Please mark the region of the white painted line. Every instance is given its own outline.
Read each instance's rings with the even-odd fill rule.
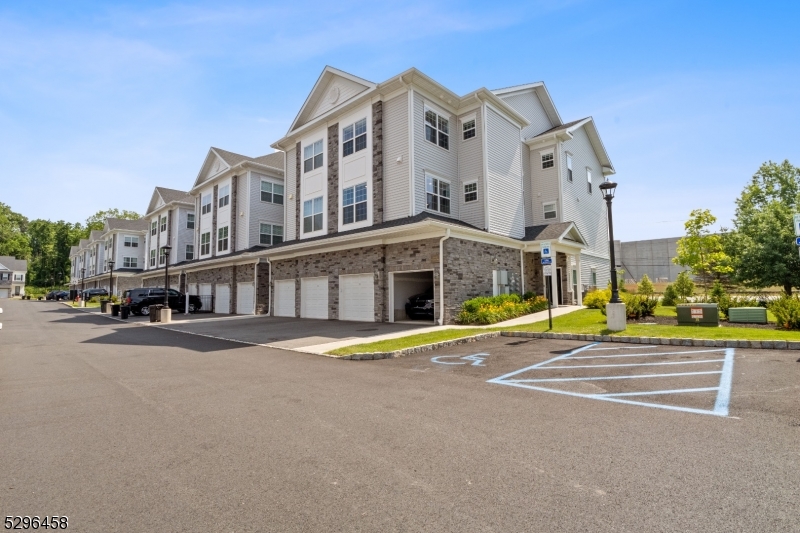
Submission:
[[[728,416],[731,389],[732,383],[734,353],[734,349],[730,348],[726,350],[725,361],[723,365],[722,374],[720,380],[720,388],[715,405],[714,411],[721,416]]]
[[[599,344],[600,343],[592,343],[576,349],[548,360],[504,375],[490,380],[488,382],[498,383],[505,380],[510,377],[533,369],[539,368],[545,365],[568,357],[574,354],[588,349]]]
[[[677,389],[671,390],[648,391],[640,392],[612,393],[607,393],[592,395],[590,396],[615,397],[633,396],[652,395],[671,394],[718,391],[720,387],[705,387],[703,388]]]
[[[610,355],[582,356],[574,357],[571,359],[584,359],[607,358],[630,357],[649,357],[653,356],[676,355],[703,353],[724,352],[726,348],[718,348],[720,349],[701,350],[674,352],[647,353],[645,354],[620,354]]]
[[[534,379],[512,380],[504,380],[508,382],[521,383],[554,382],[581,381],[604,380],[627,379],[639,379],[648,378],[671,377],[697,375],[718,374],[722,374],[722,371],[703,371],[699,372],[676,373],[618,376],[587,377],[565,378],[546,378]]]
[[[654,348],[658,346],[654,345],[637,345],[635,346],[609,347],[601,348],[592,348],[586,351],[616,350],[627,349],[639,349]]]
[[[556,369],[575,369],[579,368],[583,369],[590,368],[604,368],[627,367],[653,366],[668,365],[694,364],[709,363],[724,362],[726,359],[715,359],[711,360],[697,360],[673,361],[654,363],[617,364],[603,365],[591,365],[559,366],[552,366],[540,367],[541,370]]]

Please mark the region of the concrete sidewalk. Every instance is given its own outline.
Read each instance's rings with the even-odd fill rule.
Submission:
[[[548,312],[546,310],[499,323],[485,326],[461,326],[457,325],[435,326],[363,338],[351,339],[321,344],[293,348],[294,350],[317,354],[322,354],[335,349],[352,345],[369,343],[438,331],[454,329],[484,329],[517,326],[542,321],[548,319]],[[552,309],[552,317],[561,316],[584,308],[580,306],[562,306]]]

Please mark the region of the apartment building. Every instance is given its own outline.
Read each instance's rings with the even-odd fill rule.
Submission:
[[[27,270],[27,260],[20,260],[10,256],[0,256],[0,299],[10,298],[15,296],[17,297],[25,295],[25,285]]]

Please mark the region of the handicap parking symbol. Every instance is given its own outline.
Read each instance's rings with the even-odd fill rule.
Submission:
[[[457,355],[447,356],[438,356],[431,358],[431,362],[440,364],[451,365],[467,365],[471,360],[471,366],[487,366],[481,363],[491,354],[485,353],[478,353],[473,355],[461,356]],[[440,359],[459,359],[456,361],[443,361]]]

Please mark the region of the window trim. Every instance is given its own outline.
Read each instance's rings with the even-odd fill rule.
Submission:
[[[302,154],[302,173],[304,174],[313,172],[320,168],[324,168],[325,164],[325,156],[324,135],[323,137],[307,144],[301,144]],[[311,147],[311,158],[305,158],[306,149]],[[316,161],[316,157],[320,155],[323,156],[320,163],[317,167]],[[306,161],[312,161],[311,168],[306,170]],[[315,153],[317,143],[320,143],[320,153]]]
[[[272,246],[284,242],[285,233],[283,224],[274,224],[270,222],[259,221],[259,244],[263,245]],[[262,242],[262,237],[268,235],[269,235],[269,243]],[[263,226],[269,226],[269,233],[262,232]],[[281,235],[277,235],[274,231],[276,227],[281,229]],[[280,237],[280,241],[276,243],[274,239],[276,236]]]
[[[156,265],[156,251],[155,249],[151,249],[150,251],[149,264],[150,267],[155,267]]]
[[[138,257],[133,257],[123,256],[123,268],[138,268]],[[128,265],[124,265],[126,260],[128,260]]]
[[[226,184],[226,185],[219,187],[218,192],[218,209],[226,207],[230,204],[230,193],[231,187],[230,183]],[[222,195],[222,192],[225,188],[226,190],[224,195]]]
[[[478,184],[477,180],[472,180],[463,184],[464,192],[464,203],[470,203],[478,201]],[[466,188],[471,185],[475,185],[475,190],[467,192]],[[471,200],[468,200],[467,197],[468,194],[473,194],[474,192],[475,198]]]
[[[590,167],[586,167],[587,175],[587,182],[588,194],[592,194],[593,189],[592,174],[592,170]]]
[[[159,221],[157,220],[151,220],[151,224],[150,235],[152,236],[156,236],[158,231],[158,225]]]
[[[211,244],[210,236],[211,232],[209,231],[200,234],[200,256],[209,255],[211,254],[210,244]]]
[[[426,210],[447,215],[452,215],[452,181],[442,178],[435,174],[425,171],[425,182],[426,204]],[[439,193],[430,193],[427,189],[428,178],[441,182],[447,183],[448,187],[448,196],[444,196]],[[447,213],[441,210],[441,201],[437,200],[438,209],[433,209],[428,207],[428,194],[435,196],[440,199],[445,197],[448,201],[449,205]],[[440,189],[437,186],[437,191]]]
[[[342,158],[350,156],[367,149],[368,147],[369,123],[366,116],[353,121],[353,122],[342,127],[340,133]],[[363,121],[364,123],[364,132],[356,135],[356,125]],[[349,139],[345,139],[345,130],[352,127],[352,137]],[[349,153],[345,153],[345,148],[348,143],[352,143],[352,151]],[[364,146],[358,149],[358,140],[363,137],[364,139]]]
[[[186,229],[195,229],[196,220],[195,219],[195,213],[191,212],[193,213],[187,213],[186,225]],[[191,221],[190,219],[191,216]]]
[[[301,207],[302,211],[301,218],[302,228],[301,230],[303,235],[309,235],[322,232],[326,230],[325,203],[325,194],[322,194],[302,201]],[[321,215],[321,227],[318,229],[314,229],[314,217],[317,215]],[[321,208],[319,213],[314,213],[314,202],[319,199]],[[305,214],[305,205],[307,202],[311,202],[311,214],[307,216]],[[307,231],[305,229],[305,218],[311,218],[311,230]]]
[[[460,119],[461,125],[461,130],[462,142],[465,142],[477,138],[477,113],[473,113]],[[470,123],[468,122],[473,122],[472,128],[466,129],[466,125]],[[466,137],[467,132],[470,132],[471,130],[472,134],[470,137]]]
[[[546,202],[542,202],[542,208],[543,220],[558,220],[558,212],[557,201],[548,201]],[[547,216],[548,210],[545,208],[548,206],[553,206],[553,210],[554,216],[548,218]]]
[[[422,133],[425,140],[445,150],[450,151],[450,145],[449,141],[451,136],[450,127],[450,114],[440,111],[436,108],[424,102],[423,109],[423,115],[422,119],[423,131]],[[434,129],[427,121],[426,115],[430,111],[436,115],[436,128]],[[436,141],[428,140],[427,131],[428,126],[436,132]],[[440,119],[443,119],[447,121],[447,132],[443,131],[439,128],[441,124]],[[447,147],[441,146],[440,141],[441,135],[445,135],[447,138]]]
[[[159,218],[159,222],[160,230],[162,233],[166,232],[167,228],[167,218],[169,218],[165,215]]]
[[[212,209],[213,201],[213,193],[209,193],[206,195],[201,195],[201,216],[203,216],[211,213],[213,208]]]
[[[340,197],[341,215],[341,226],[348,226],[368,223],[370,216],[369,208],[370,206],[370,191],[369,182],[366,181],[361,183],[357,183],[341,189]],[[345,191],[350,189],[353,189],[353,200],[351,204],[345,205],[344,200]],[[353,208],[353,217],[352,221],[348,222],[345,221],[345,210],[348,206]],[[357,220],[358,207],[361,203],[365,205],[364,216],[364,220]],[[357,188],[362,186],[364,187],[365,197],[363,201],[357,201]]]
[[[184,252],[184,256],[185,260],[193,260],[194,258],[194,244],[188,244],[188,242],[185,246]],[[191,253],[189,250],[190,246],[191,248]]]
[[[133,248],[134,247],[138,248],[139,244],[139,240],[138,236],[129,236],[127,235],[123,237],[123,247],[129,247]]]
[[[555,167],[554,150],[540,151],[541,170],[547,170]],[[545,166],[548,162],[549,166]],[[546,157],[549,156],[549,158]]]
[[[284,205],[285,201],[285,185],[282,183],[278,183],[269,179],[261,178],[259,187],[260,185],[259,193],[260,201],[266,203],[271,203],[275,205]],[[281,187],[283,191],[279,196],[282,198],[280,203],[274,201],[276,194],[274,190],[276,186]],[[268,193],[270,196],[271,200],[265,200],[263,194],[268,191],[264,191],[263,189],[264,184],[269,184],[271,189]]]
[[[565,167],[567,179],[569,182],[573,182],[574,173],[572,168],[573,158],[572,154],[567,152],[565,155]]]
[[[222,226],[217,229],[217,252],[224,252],[229,250],[230,246],[230,235],[229,226]],[[224,231],[224,237],[223,234],[223,229]]]

